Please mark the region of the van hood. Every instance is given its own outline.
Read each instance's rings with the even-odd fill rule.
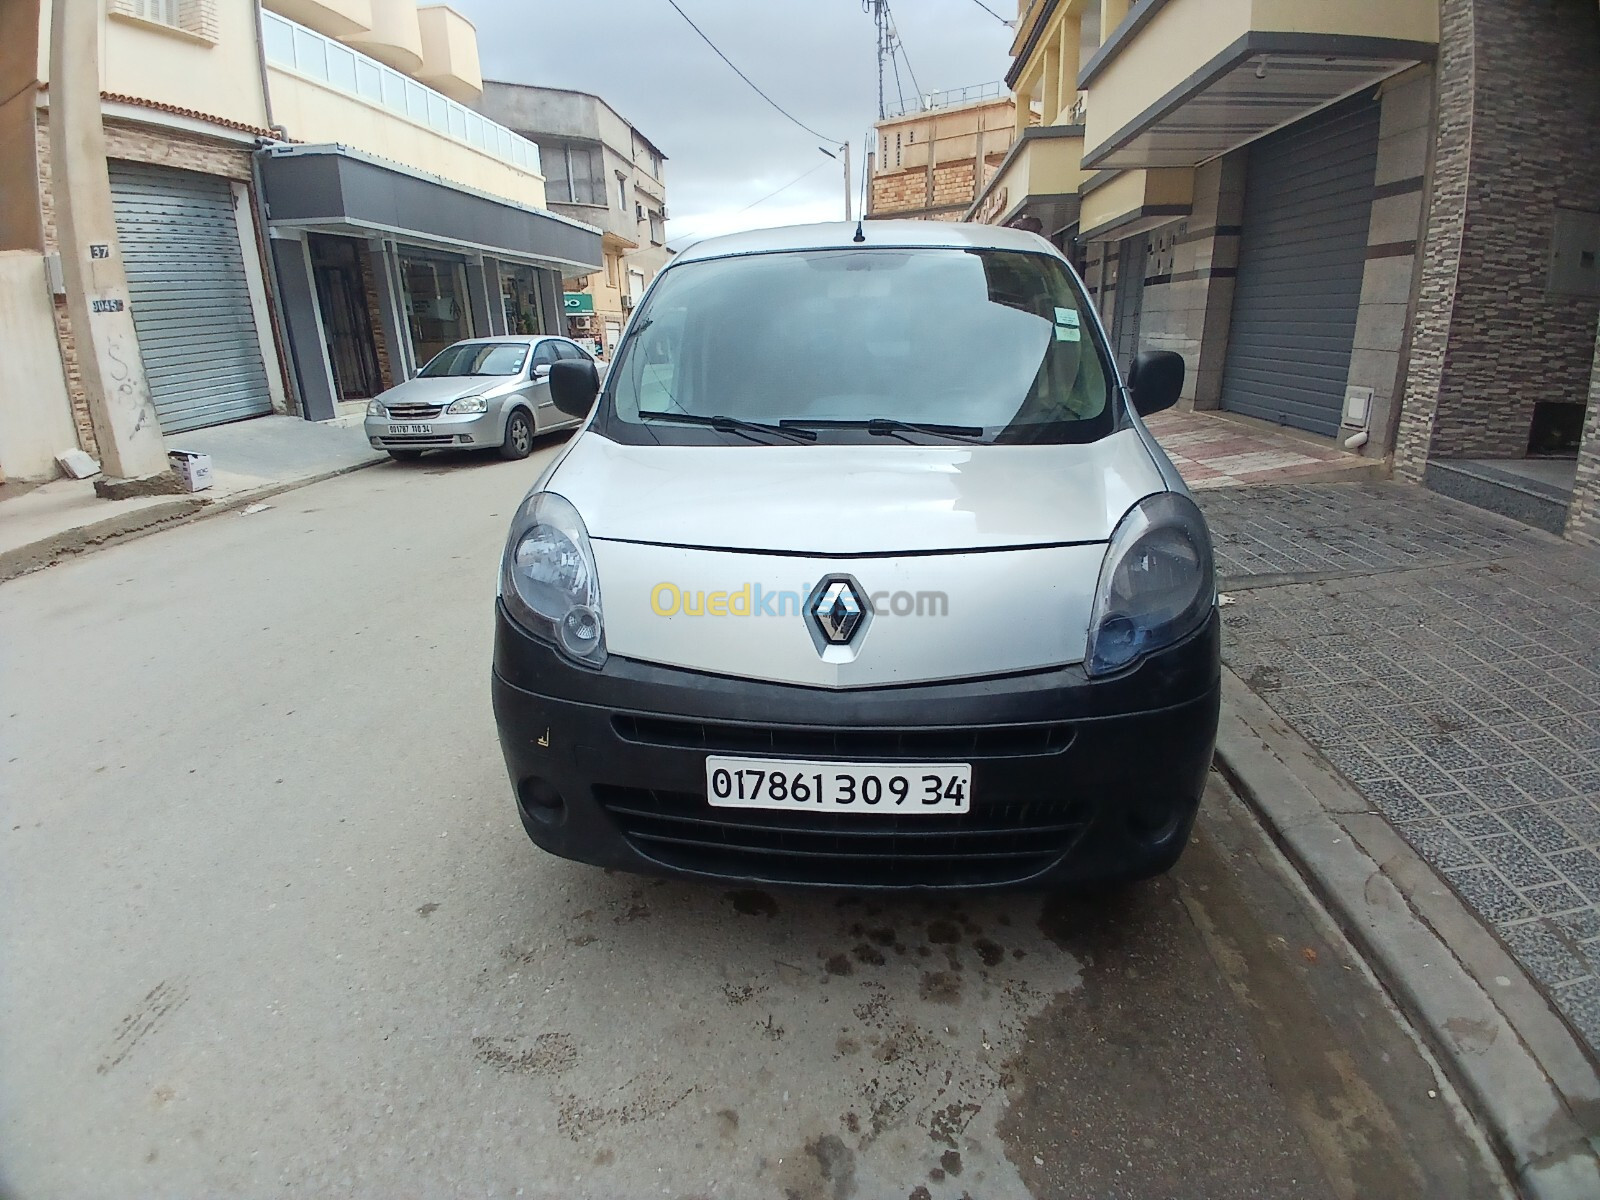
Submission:
[[[911,445],[887,438],[883,446],[806,445],[709,447],[624,445],[587,430],[581,433],[544,485],[576,506],[592,539],[729,550],[752,550],[803,555],[875,555],[1105,542],[1129,507],[1146,496],[1167,489],[1153,458],[1132,428],[1091,444],[1035,446]]]

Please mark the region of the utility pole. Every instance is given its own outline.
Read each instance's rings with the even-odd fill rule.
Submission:
[[[843,159],[845,204],[845,222],[848,223],[852,218],[852,187],[851,164],[851,148],[848,142],[841,147]]]
[[[176,487],[145,374],[129,303],[129,292],[114,219],[100,104],[100,24],[105,6],[97,0],[58,0],[51,6],[49,138],[57,238],[77,358],[105,479],[96,482],[96,491],[112,498]]]
[[[819,151],[828,157],[843,160],[845,203],[845,222],[852,220],[852,197],[851,150],[850,143],[847,142],[837,147],[837,153],[824,147],[818,146]]]

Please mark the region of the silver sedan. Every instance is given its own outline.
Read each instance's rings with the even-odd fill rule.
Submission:
[[[595,361],[584,349],[566,338],[550,336],[507,336],[459,341],[434,356],[415,377],[387,391],[369,403],[363,427],[371,445],[402,461],[416,460],[426,449],[498,449],[503,458],[522,459],[532,451],[536,436],[578,426],[583,420],[559,412],[551,401],[548,380],[552,364],[563,359]]]

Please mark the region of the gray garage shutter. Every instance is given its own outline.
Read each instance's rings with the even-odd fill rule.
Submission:
[[[1259,141],[1249,148],[1240,255],[1222,387],[1222,408],[1329,436],[1337,433],[1350,363],[1365,258],[1378,145],[1379,103],[1364,93]]]
[[[163,432],[171,434],[270,413],[270,394],[247,284],[230,187],[226,181],[201,174],[112,161],[110,171],[116,222],[129,283],[132,311],[149,384]]]

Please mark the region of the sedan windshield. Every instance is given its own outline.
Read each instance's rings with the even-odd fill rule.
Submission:
[[[512,376],[521,372],[530,349],[526,344],[470,342],[453,345],[442,351],[427,363],[419,374],[426,378],[475,376]]]
[[[1065,265],[1048,254],[990,250],[865,248],[751,255],[686,264],[667,270],[655,285],[617,359],[596,429],[620,441],[685,444],[795,444],[791,439],[736,437],[712,422],[660,419],[660,414],[723,418],[818,433],[820,443],[1075,442],[1095,440],[1115,428],[1108,369],[1085,304]]]

